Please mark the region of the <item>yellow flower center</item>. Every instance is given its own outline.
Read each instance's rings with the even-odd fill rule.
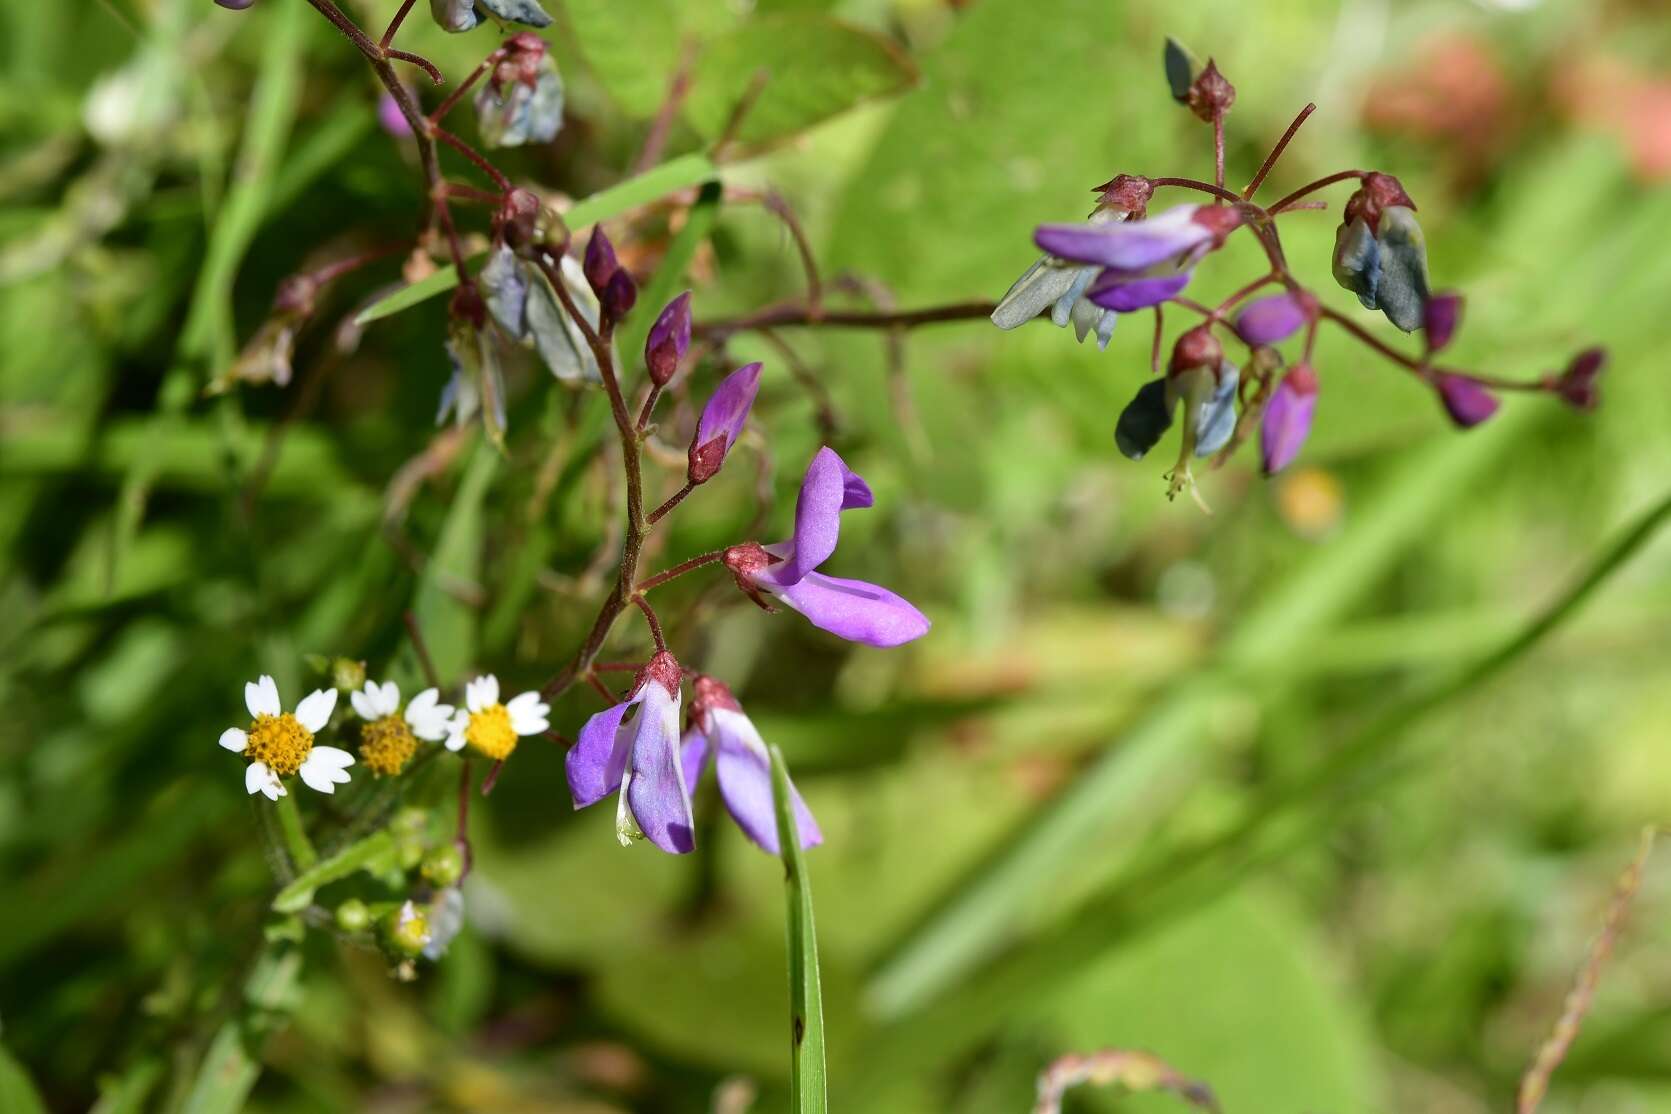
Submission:
[[[360,752],[365,766],[379,776],[393,776],[399,774],[415,752],[416,740],[409,726],[400,715],[390,715],[362,724]]]
[[[496,760],[502,760],[508,757],[516,747],[518,737],[512,728],[508,711],[503,704],[496,703],[470,715],[465,734],[466,742],[485,755]]]
[[[244,755],[250,762],[262,762],[274,773],[280,776],[289,776],[296,773],[313,746],[313,735],[302,726],[292,713],[283,713],[277,716],[263,715],[257,717],[247,733],[248,740]]]

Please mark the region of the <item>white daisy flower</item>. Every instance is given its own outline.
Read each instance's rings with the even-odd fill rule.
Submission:
[[[314,734],[326,726],[336,705],[336,690],[315,690],[297,704],[294,714],[283,712],[277,687],[272,677],[264,674],[255,682],[245,684],[246,707],[254,720],[247,731],[233,726],[221,734],[219,742],[223,748],[244,755],[250,762],[244,777],[247,793],[260,793],[275,801],[288,792],[280,779],[298,773],[305,784],[320,792],[333,793],[335,785],[350,781],[346,768],[354,763],[353,755],[338,748],[314,745]]]
[[[449,750],[459,751],[467,744],[495,761],[507,758],[515,748],[519,736],[539,735],[548,729],[550,706],[542,701],[537,691],[524,692],[503,705],[499,702],[500,688],[495,675],[484,675],[466,683],[466,708],[459,711],[453,719],[446,745]]]
[[[402,718],[399,688],[392,680],[379,685],[367,679],[363,690],[349,693],[354,712],[363,720],[360,751],[366,766],[379,776],[392,776],[400,773],[415,751],[415,739],[442,741],[448,737],[455,712],[453,706],[439,703],[439,690],[433,687],[420,691],[407,705]]]

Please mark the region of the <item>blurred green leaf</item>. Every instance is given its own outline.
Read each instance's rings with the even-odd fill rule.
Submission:
[[[688,270],[700,246],[708,239],[718,215],[723,191],[718,180],[710,180],[703,185],[696,201],[638,299],[637,310],[619,331],[619,348],[629,367],[641,357],[646,339],[656,317],[686,284]]]
[[[828,1109],[823,1005],[812,896],[788,775],[781,751],[773,745],[770,752],[773,801],[786,885],[791,1045],[791,1110],[796,1114],[822,1114]]]
[[[285,1020],[296,1001],[302,954],[293,946],[272,943],[259,954],[245,983],[234,1015],[221,1026],[208,1047],[182,1108],[182,1114],[238,1114],[243,1111],[249,1094],[261,1072],[260,1051],[268,1035]]]
[[[4,1045],[0,1045],[0,1110],[8,1114],[46,1114],[46,1107],[24,1067],[14,1058]]]
[[[484,532],[483,503],[499,462],[498,453],[484,441],[478,443],[450,507],[443,528],[416,587],[412,607],[414,618],[431,656],[432,663],[443,684],[458,681],[464,669],[474,661],[478,608],[459,597],[461,593],[479,589]]]
[[[377,874],[389,866],[394,852],[393,836],[385,829],[359,840],[304,870],[274,897],[271,908],[281,914],[298,913],[312,903],[316,891],[323,886],[363,870]]]

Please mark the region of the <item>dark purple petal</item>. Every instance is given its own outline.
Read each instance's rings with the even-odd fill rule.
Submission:
[[[740,712],[720,709],[710,715],[715,738],[716,772],[722,797],[728,811],[746,836],[765,851],[776,855],[780,851],[769,760],[763,743],[750,721]],[[790,790],[799,838],[803,849],[822,843],[821,831],[801,796],[791,783]]]
[[[868,488],[852,473],[834,450],[826,446],[816,453],[805,474],[797,502],[794,536],[791,549],[783,563],[772,567],[771,576],[776,583],[786,586],[795,583],[821,564],[834,552],[839,535],[840,512],[849,504],[849,476],[858,481],[859,490],[854,492],[853,499],[869,495]],[[856,506],[867,506],[869,502],[854,502]]]
[[[660,313],[646,338],[645,351],[645,362],[652,380],[658,384],[664,385],[672,379],[687,351],[691,336],[691,292],[687,290],[671,301]]]
[[[695,441],[696,446],[704,446],[716,438],[723,437],[725,450],[729,450],[740,434],[757,394],[763,365],[756,361],[734,371],[721,382],[705,405],[699,420]]]
[[[1179,206],[1148,220],[1107,222],[1094,224],[1053,224],[1040,226],[1035,232],[1035,243],[1043,250],[1059,258],[1131,271],[1139,271],[1174,258],[1214,238],[1212,230],[1190,219],[1198,206]]]
[[[1265,474],[1272,475],[1287,467],[1298,455],[1309,433],[1316,404],[1317,384],[1315,374],[1308,365],[1300,364],[1288,373],[1278,385],[1264,413],[1261,429],[1262,466]]]
[[[1253,346],[1276,344],[1288,338],[1305,326],[1308,320],[1306,309],[1293,294],[1284,292],[1258,299],[1248,304],[1240,313],[1235,322],[1235,330],[1244,342]]]
[[[1436,385],[1443,405],[1450,417],[1459,427],[1469,428],[1488,420],[1498,410],[1499,402],[1491,393],[1477,383],[1462,376],[1443,374],[1438,377]]]
[[[678,731],[678,697],[651,680],[643,686],[639,716],[632,726],[633,738],[628,764],[630,771],[625,791],[629,810],[646,837],[661,850],[680,855],[694,849],[694,824],[689,793],[683,776]]]
[[[1094,305],[1121,313],[1130,312],[1159,304],[1181,292],[1191,282],[1192,272],[1158,276],[1135,276],[1111,269],[1104,271],[1088,290],[1087,297]]]
[[[594,293],[603,298],[611,280],[619,268],[617,256],[612,244],[603,227],[595,227],[588,241],[583,258],[583,272]]]
[[[565,761],[567,777],[575,809],[587,807],[619,788],[626,762],[631,731],[622,729],[622,721],[633,702],[629,701],[616,705],[592,716],[582,728],[576,744],[568,751]]]
[[[1460,322],[1463,308],[1463,297],[1458,293],[1446,291],[1433,294],[1426,303],[1424,325],[1427,345],[1430,352],[1439,352],[1449,345]]]
[[[928,631],[931,623],[914,605],[888,590],[867,582],[838,578],[812,572],[789,586],[766,585],[784,602],[804,615],[813,625],[845,639],[881,648],[896,646],[920,637]]]
[[[708,740],[698,728],[692,726],[686,730],[681,743],[681,764],[685,780],[687,791],[693,793],[713,753]]]

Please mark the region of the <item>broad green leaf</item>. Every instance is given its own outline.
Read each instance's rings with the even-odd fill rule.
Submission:
[[[381,830],[354,843],[303,871],[276,895],[271,906],[274,911],[286,914],[299,912],[310,904],[318,888],[362,870],[378,870],[393,852],[393,838],[387,830]]]
[[[576,204],[564,217],[571,232],[576,232],[672,193],[716,178],[719,170],[705,154],[695,153],[678,157],[590,196]],[[445,267],[425,278],[379,300],[360,312],[355,319],[356,324],[363,325],[393,315],[451,290],[457,286],[456,268]]]
[[[586,62],[601,84],[629,115],[643,118],[653,115],[667,94],[670,77],[680,61],[682,23],[680,0],[635,0],[630,18],[623,18],[622,8],[612,0],[564,0],[562,7]]]
[[[798,13],[757,17],[705,43],[694,74],[686,114],[698,131],[711,139],[719,138],[759,75],[765,83],[734,138],[750,146],[778,143],[863,103],[903,92],[917,82],[917,71],[909,56],[891,41],[872,32],[818,14]]]
[[[483,502],[499,461],[498,453],[484,441],[477,445],[453,500],[437,542],[417,586],[412,604],[415,621],[428,649],[437,674],[444,683],[455,681],[475,657],[477,608],[458,597],[461,590],[474,589],[480,582],[484,529]]]
[[[787,923],[789,978],[791,1052],[791,1110],[796,1114],[823,1114],[827,1109],[823,1006],[812,897],[786,766],[779,748],[773,746],[770,753],[774,806],[787,892]]]
[[[28,1073],[4,1046],[0,1044],[0,1110],[8,1114],[46,1114],[46,1107],[39,1095]]]

